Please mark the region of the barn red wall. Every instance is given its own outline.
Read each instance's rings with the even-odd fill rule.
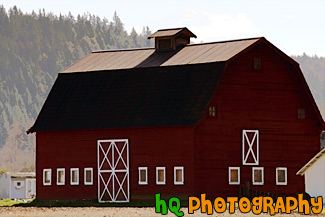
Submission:
[[[304,184],[303,177],[294,174],[314,155],[320,150],[320,130],[311,106],[303,89],[302,83],[298,78],[297,71],[293,71],[293,67],[270,48],[262,44],[242,56],[227,66],[226,70],[209,105],[217,105],[217,118],[210,118],[204,117],[195,129],[196,139],[196,163],[195,167],[196,187],[196,194],[206,193],[212,197],[221,196],[238,196],[238,186],[228,185],[228,167],[241,167],[241,185],[244,186],[246,181],[252,182],[252,166],[242,166],[242,129],[259,130],[260,163],[257,167],[264,167],[264,186],[250,186],[253,188],[285,195],[289,194],[294,195],[298,192],[304,192]],[[288,186],[276,186],[276,167],[288,167]],[[253,70],[253,57],[261,58],[262,70]],[[301,107],[306,109],[306,120],[297,120],[297,110]]]
[[[72,199],[93,199],[97,200],[97,140],[106,139],[129,139],[130,163],[130,190],[131,200],[146,199],[154,200],[154,193],[161,193],[166,196],[169,195],[180,195],[185,197],[194,191],[194,184],[193,180],[194,174],[194,165],[193,161],[194,155],[194,135],[192,127],[153,127],[151,128],[139,128],[100,130],[77,130],[42,132],[37,132],[37,146],[36,150],[37,154],[37,198],[41,200]],[[185,185],[174,185],[174,166],[184,166],[185,170]],[[83,167],[94,167],[94,185],[90,186],[83,185]],[[138,166],[148,166],[148,185],[138,185]],[[156,166],[166,166],[166,185],[156,185]],[[64,186],[56,186],[56,168],[66,168],[66,181]],[[70,186],[70,168],[79,168],[80,176],[79,186]],[[52,168],[52,186],[43,186],[42,173],[45,168]]]
[[[37,198],[43,200],[66,199],[97,199],[97,140],[104,139],[129,139],[130,155],[130,190],[131,200],[148,198],[154,200],[154,193],[161,193],[165,195],[182,196],[204,193],[211,197],[222,196],[238,196],[238,186],[228,185],[228,166],[241,167],[241,186],[247,181],[252,182],[252,166],[242,166],[242,129],[259,130],[260,156],[260,162],[259,167],[264,167],[264,186],[250,186],[254,188],[286,195],[304,191],[303,177],[294,174],[315,154],[319,151],[320,143],[320,128],[297,74],[291,65],[269,48],[264,45],[260,45],[228,65],[221,79],[210,104],[217,105],[217,118],[210,118],[206,116],[194,127],[162,127],[95,130],[80,130],[37,132]],[[276,167],[288,167],[288,186],[275,186],[275,175]],[[185,185],[177,186],[173,184],[173,166],[185,166]],[[167,184],[157,186],[155,179],[155,166],[167,166]],[[94,186],[83,186],[83,171],[84,167],[94,167]],[[147,166],[149,170],[149,184],[144,186],[138,185],[138,170],[139,166]],[[74,167],[80,168],[80,184],[76,186],[69,186],[69,170]],[[66,168],[66,186],[56,186],[56,168]],[[52,168],[52,186],[42,186],[42,173],[45,168]],[[261,57],[262,69],[257,71],[253,69],[253,57]],[[300,106],[306,109],[306,120],[297,120],[297,110]]]

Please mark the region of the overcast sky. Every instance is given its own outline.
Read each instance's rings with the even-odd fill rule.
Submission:
[[[93,0],[89,1],[77,0],[1,0],[0,2],[7,10],[11,7],[15,5],[24,12],[38,11],[40,8],[44,8],[46,12],[52,12],[57,15],[62,14],[66,14],[70,11],[74,16],[88,12],[111,21],[114,11],[116,11],[128,31],[133,27],[140,33],[143,26],[148,26],[153,32],[159,29],[164,28],[187,27],[199,37],[193,42],[208,42],[243,38],[264,36],[272,43],[289,55],[300,55],[304,52],[310,55],[325,56],[325,0],[213,0],[165,0],[161,1],[137,0],[129,1],[117,0],[113,1],[109,0]]]

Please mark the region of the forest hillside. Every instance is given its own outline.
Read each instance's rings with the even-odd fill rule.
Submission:
[[[35,160],[35,135],[26,135],[26,130],[32,126],[59,72],[74,62],[95,50],[117,49],[143,47],[152,47],[154,43],[146,38],[152,33],[148,27],[143,27],[142,33],[137,33],[134,28],[128,33],[118,15],[114,13],[111,20],[89,14],[79,15],[74,18],[71,14],[58,16],[51,13],[47,13],[43,10],[29,14],[24,13],[16,7],[7,10],[0,4],[0,124],[0,167],[13,171],[23,171],[34,170]],[[307,81],[319,107],[325,116],[325,58],[304,55],[293,57],[301,66]]]
[[[26,134],[26,130],[32,126],[59,72],[74,62],[95,50],[117,49],[141,47],[149,47],[153,45],[147,38],[151,33],[148,27],[143,27],[142,33],[137,33],[134,28],[129,34],[115,11],[111,21],[89,14],[79,15],[74,18],[71,14],[56,16],[43,10],[29,14],[25,14],[15,6],[7,11],[4,7],[0,5],[0,103],[0,166],[12,171],[23,170],[32,170],[34,166],[35,150],[35,136]]]

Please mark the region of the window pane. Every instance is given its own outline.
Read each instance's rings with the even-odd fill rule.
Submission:
[[[78,181],[77,178],[77,171],[73,170],[75,171],[72,171],[72,182],[77,182]]]
[[[214,117],[216,117],[216,106],[209,106],[209,116]]]
[[[255,170],[254,173],[254,182],[262,182],[262,170]]]
[[[86,170],[86,182],[90,183],[91,181],[92,183],[92,171],[90,170]]]
[[[164,174],[164,170],[158,170],[158,182],[164,182],[165,179]]]
[[[58,173],[59,179],[59,183],[63,183],[64,181],[64,171],[59,171]]]
[[[254,69],[261,69],[261,59],[259,58],[254,58]]]
[[[231,170],[231,182],[238,182],[238,170]]]
[[[298,119],[305,119],[305,109],[299,108],[298,111]]]
[[[284,184],[285,180],[285,170],[279,170],[277,171],[278,173],[278,182],[283,182]]]
[[[146,182],[146,170],[140,170],[140,182]]]
[[[45,183],[50,183],[50,173],[51,172],[47,171],[45,173]]]
[[[176,172],[176,182],[183,182],[182,178],[183,179],[182,169],[177,169]]]

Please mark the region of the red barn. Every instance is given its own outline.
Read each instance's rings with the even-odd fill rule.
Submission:
[[[60,73],[34,125],[29,129],[29,133],[36,132],[37,198],[41,200],[56,200],[95,199],[99,201],[124,202],[139,200],[153,200],[155,192],[167,196],[176,196],[184,198],[205,193],[212,198],[219,196],[237,196],[239,187],[245,185],[249,181],[251,188],[286,195],[294,195],[305,190],[303,177],[296,176],[296,172],[320,149],[320,134],[325,125],[298,64],[264,38],[255,38],[199,44],[189,44],[191,37],[197,37],[186,28],[160,30],[149,37],[155,39],[155,48],[93,52]]]

